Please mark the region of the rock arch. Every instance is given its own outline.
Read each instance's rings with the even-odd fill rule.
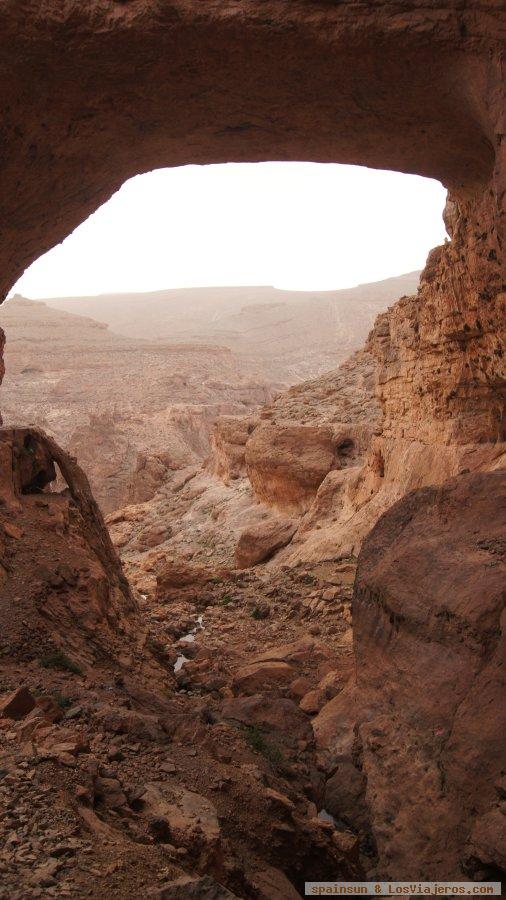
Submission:
[[[383,360],[382,391],[388,430],[398,433],[422,421],[443,441],[496,440],[504,431],[498,387],[503,363],[498,334],[504,309],[504,272],[501,243],[505,175],[501,62],[505,23],[499,4],[481,3],[467,11],[455,0],[440,4],[330,2],[326,0],[265,1],[199,0],[87,0],[54,4],[46,0],[6,0],[0,12],[2,51],[2,161],[0,171],[0,294],[4,295],[28,264],[68,234],[132,175],[161,166],[236,160],[299,159],[342,162],[397,169],[439,178],[452,192],[446,216],[453,243],[431,254],[418,299],[397,308],[376,345]]]

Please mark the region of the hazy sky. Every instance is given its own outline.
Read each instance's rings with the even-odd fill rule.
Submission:
[[[441,216],[446,192],[438,182],[416,176],[349,166],[303,163],[266,163],[195,166],[159,170],[130,179],[111,199],[60,244],[30,266],[13,290],[31,298],[125,291],[147,291],[173,287],[220,285],[272,285],[282,289],[329,290],[381,279],[423,267],[430,248],[443,241],[445,234]]]

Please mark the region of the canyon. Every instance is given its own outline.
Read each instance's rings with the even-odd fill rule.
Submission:
[[[105,520],[79,464],[45,432],[19,423],[0,432],[0,607],[2,611],[0,729],[5,817],[0,863],[4,896],[134,896],[295,898],[307,880],[499,878],[505,867],[504,724],[505,443],[504,90],[502,67],[506,21],[500,4],[317,2],[216,3],[95,0],[60,4],[7,2],[2,6],[3,145],[0,255],[4,296],[29,262],[65,236],[131,175],[158,166],[246,159],[319,159],[398,169],[438,178],[449,190],[444,217],[450,240],[430,253],[417,288],[380,313],[363,348],[329,373],[315,372],[245,416],[216,417],[208,462],[163,472],[150,498],[116,509]],[[119,360],[133,337],[105,338]]]
[[[45,429],[83,463],[97,499],[106,513],[133,500],[149,499],[162,473],[200,462],[209,453],[209,432],[219,414],[239,414],[272,398],[272,387],[264,380],[242,370],[237,358],[227,347],[205,344],[153,342],[115,334],[99,321],[55,310],[39,302],[15,298],[4,305],[0,318],[7,336],[3,418],[6,425],[32,423]]]
[[[103,513],[108,513],[131,502],[150,499],[166,474],[202,462],[210,453],[210,434],[218,416],[251,413],[286,385],[325,371],[332,359],[332,368],[363,343],[376,314],[397,298],[399,291],[416,289],[419,272],[328,294],[289,294],[264,288],[208,289],[141,295],[56,298],[41,303],[14,296],[0,310],[0,325],[6,333],[6,372],[2,389],[2,412],[5,425],[32,424],[43,428],[83,464]],[[308,335],[313,349],[307,347]]]

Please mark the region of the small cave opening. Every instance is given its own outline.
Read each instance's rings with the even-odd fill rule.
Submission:
[[[44,493],[56,478],[55,465],[49,452],[42,442],[33,434],[29,432],[23,436],[21,447],[18,448],[16,466],[18,472],[18,478],[19,490],[22,495],[37,494]]]
[[[339,443],[337,447],[337,451],[340,458],[348,459],[355,456],[355,442],[351,438],[347,438]]]

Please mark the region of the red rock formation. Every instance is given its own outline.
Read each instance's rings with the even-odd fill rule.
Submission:
[[[245,448],[248,440],[256,425],[256,420],[248,417],[222,416],[215,424],[211,438],[211,447],[210,470],[226,484],[246,474]]]
[[[46,435],[37,429],[4,429],[0,433],[0,457],[2,461],[2,479],[0,487],[2,534],[0,568],[0,599],[3,622],[2,642],[12,654],[28,652],[30,659],[43,656],[49,646],[64,647],[84,665],[92,663],[96,655],[126,656],[133,652],[143,630],[135,601],[86,478],[76,463]],[[56,478],[56,466],[68,487],[64,493],[52,493],[48,487]],[[29,634],[39,636],[29,642]]]
[[[130,175],[160,166],[237,159],[320,159],[399,169],[440,178],[468,202],[468,213],[492,174],[501,114],[499,54],[504,26],[501,7],[484,5],[465,11],[456,0],[428,8],[385,2],[357,9],[353,0],[338,4],[255,2],[244,5],[221,0],[209,6],[190,0],[116,2],[85,0],[77,7],[68,0],[58,5],[27,2],[20,29],[20,4],[10,0],[2,6],[1,20],[5,143],[1,185],[3,250],[2,276],[6,290],[31,260],[64,237]]]
[[[383,435],[374,440],[367,465],[345,484],[348,518],[335,526],[342,542],[344,527],[360,536],[395,499],[413,487],[442,481],[460,470],[499,466],[498,441],[504,441],[504,206],[506,167],[502,62],[505,22],[502,5],[482,2],[464,6],[457,0],[441,4],[325,2],[234,2],[82,0],[81,4],[7,0],[1,10],[3,119],[2,168],[0,173],[1,291],[5,293],[30,261],[63,238],[130,176],[157,166],[237,160],[310,159],[392,168],[439,178],[451,191],[446,215],[452,242],[430,254],[417,297],[403,298],[376,327],[369,347],[380,363],[380,397],[384,411]],[[497,724],[494,710],[498,633],[497,545],[501,535],[496,503],[500,475],[463,476],[448,486],[407,497],[381,521],[364,547],[357,584],[356,631],[360,696],[365,694],[370,717],[360,728],[368,800],[383,869],[397,876],[447,877],[459,871],[464,840],[483,864],[498,864],[492,779],[497,767]],[[265,721],[268,711],[260,698],[230,699],[224,715],[235,721]],[[13,448],[4,441],[1,477],[7,481]],[[58,544],[50,539],[46,551],[56,557]],[[308,722],[296,706],[290,718]]]
[[[359,559],[353,610],[355,655],[357,663],[358,721],[360,771],[355,775],[366,782],[365,797],[384,872],[411,872],[415,878],[446,878],[459,875],[465,867],[472,871],[500,868],[505,857],[500,829],[491,827],[498,803],[504,755],[503,737],[506,727],[501,668],[504,664],[505,642],[501,622],[504,607],[506,510],[506,477],[503,472],[475,475],[463,475],[438,488],[426,488],[410,494],[387,512],[366,539]],[[486,852],[478,835],[487,828],[490,838]]]
[[[216,418],[226,413],[241,414],[272,397],[267,385],[245,376],[229,348],[202,344],[145,341],[111,332],[104,323],[52,308],[43,303],[16,297],[0,307],[0,322],[7,334],[6,356],[7,376],[3,381],[2,402],[5,424],[16,428],[29,422],[42,428],[77,458],[89,477],[95,496],[105,514],[130,502],[140,502],[152,498],[169,470],[185,467],[191,462],[198,464],[208,455],[210,431]]]

